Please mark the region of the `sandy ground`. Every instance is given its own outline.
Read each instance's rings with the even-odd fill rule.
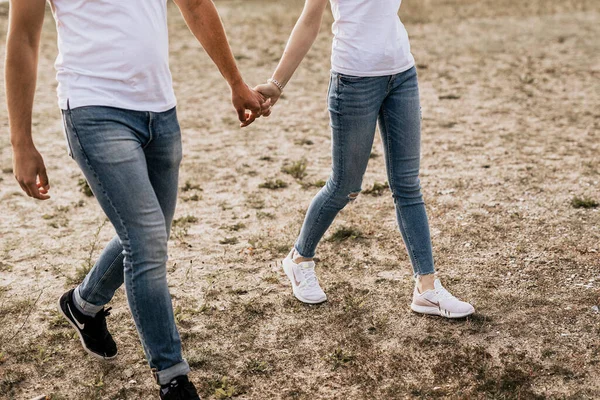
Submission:
[[[389,190],[378,196],[365,194],[342,212],[319,249],[319,275],[330,300],[322,306],[305,306],[294,300],[278,262],[291,247],[317,183],[329,175],[330,144],[325,97],[328,81],[331,14],[326,16],[321,35],[269,120],[261,120],[247,130],[239,130],[228,100],[227,87],[186,28],[175,6],[170,9],[172,66],[185,147],[177,221],[170,246],[169,281],[187,358],[194,370],[191,376],[206,399],[391,399],[414,398],[495,399],[600,399],[600,208],[593,206],[600,198],[600,4],[594,0],[495,0],[408,0],[401,10],[418,64],[424,117],[422,182],[431,223],[437,268],[448,288],[474,304],[478,314],[464,322],[417,316],[408,309],[413,283],[406,253],[397,229]],[[54,25],[49,13],[44,29],[35,112],[35,140],[46,161],[52,185],[52,200],[36,203],[22,194],[12,176],[6,112],[0,112],[0,211],[0,399],[28,399],[45,393],[52,399],[151,399],[156,394],[122,290],[115,297],[109,324],[121,351],[116,361],[102,364],[84,353],[72,331],[58,315],[54,304],[59,295],[77,282],[114,231],[93,199],[80,190],[81,172],[67,156],[55,96],[53,61],[56,54]],[[270,76],[303,3],[299,1],[238,1],[218,1],[237,58],[249,83],[256,84]],[[387,180],[379,138],[365,179],[364,190]],[[305,157],[307,175],[297,180],[281,168]],[[258,186],[273,178],[285,181],[289,187],[270,191]],[[0,4],[0,43],[5,39],[8,6]],[[355,235],[336,242],[344,228],[353,228]]]

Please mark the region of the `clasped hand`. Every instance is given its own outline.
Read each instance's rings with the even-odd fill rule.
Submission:
[[[241,127],[245,127],[251,124],[258,118],[262,116],[268,117],[271,113],[271,108],[279,99],[281,95],[281,91],[278,87],[271,83],[262,84],[257,86],[253,89],[249,88],[245,83],[232,87],[232,102],[237,112]]]

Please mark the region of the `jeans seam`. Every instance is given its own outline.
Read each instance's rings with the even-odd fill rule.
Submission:
[[[400,208],[399,212],[398,213],[400,221],[399,222],[404,230],[407,242],[408,242],[408,252],[409,250],[411,257],[412,255],[412,260],[415,264],[415,270],[419,272],[419,276],[421,271],[421,266],[418,259],[414,253],[412,241],[405,224],[404,221],[402,214],[402,208],[403,207],[398,204],[396,199],[395,198],[396,204],[396,206]]]
[[[153,139],[152,129],[153,121],[153,116],[152,112],[148,112],[148,129],[149,137],[147,143],[141,148],[145,149],[148,145],[149,146]]]
[[[117,216],[119,221],[123,228],[126,240],[129,241],[128,231],[126,225],[123,220],[120,214],[112,201],[108,195],[104,190],[101,182],[98,178],[98,176],[95,170],[91,164],[79,137],[73,118],[71,110],[69,108],[69,116],[71,120],[71,125],[73,128],[73,132],[77,138],[78,144],[87,165],[90,169],[99,186],[102,190],[102,194],[107,200],[110,205]],[[139,321],[139,314],[137,310],[137,305],[135,299],[134,288],[135,286],[132,281],[132,298],[131,300],[134,305],[132,312],[134,312]],[[142,345],[149,353],[149,349],[141,338]],[[140,338],[144,337],[142,331],[141,326],[139,327],[140,333]],[[133,273],[131,278],[133,281]]]
[[[320,209],[314,224],[309,232],[309,238],[314,241],[311,235],[310,235],[314,229],[314,227],[318,225],[323,214],[325,206],[328,206],[334,196],[332,192],[328,197],[326,201]],[[337,76],[338,80],[338,84],[335,90],[336,109],[340,111],[340,97],[339,95],[341,79],[339,73]],[[343,175],[344,171],[344,165],[342,161],[343,159],[343,152],[344,146],[340,146],[340,155],[339,159],[340,163],[340,172],[342,173],[337,175]],[[335,180],[331,179],[333,186],[333,192],[335,192],[339,189],[339,183]],[[341,117],[340,120],[340,130],[344,130],[341,124]],[[333,127],[332,129],[332,137],[333,135]],[[332,176],[333,174],[333,167],[332,169]],[[311,241],[311,248],[313,244]]]
[[[68,132],[66,130],[66,114],[65,116],[63,112],[63,119],[65,126],[65,135],[68,147],[68,154],[71,159],[73,159],[74,158],[73,153],[73,149],[69,136]]]
[[[387,112],[385,106],[385,98],[384,100],[384,104],[382,104],[382,108],[383,122],[385,128],[386,134],[387,150],[386,154],[389,173],[389,183],[391,189],[392,187],[392,193],[394,186],[393,165],[391,157],[390,129],[389,128]]]
[[[387,152],[388,163],[389,177],[389,184],[393,194],[394,192],[394,173],[393,164],[391,158],[391,153],[392,153],[390,141],[390,132],[385,104],[382,107],[383,120],[386,132]],[[402,206],[398,203],[398,199],[394,196],[394,200],[395,204],[399,209],[398,215],[399,217],[399,223],[401,229],[404,229],[405,234],[408,244],[407,249],[410,254],[416,270],[420,272],[421,268],[418,260],[414,253],[412,242],[409,234],[404,222],[402,215]]]
[[[325,206],[329,205],[333,196],[329,195],[324,204],[322,205],[316,218],[314,224],[311,225],[310,229],[307,234],[309,241],[307,246],[312,248],[314,241],[312,237],[312,234],[315,228],[318,224],[323,214]],[[339,88],[339,73],[337,76],[337,83],[336,88],[332,88],[335,92],[336,109],[339,110],[340,109]],[[339,183],[332,179],[330,179],[333,185],[333,190],[336,191],[339,187]],[[343,161],[343,146],[340,146],[340,155],[339,159]],[[340,168],[343,174],[343,163],[340,162],[341,167]],[[333,135],[333,127],[332,129],[332,137]],[[333,167],[332,169],[332,176],[333,174]],[[340,129],[341,131],[341,124]],[[326,191],[326,185],[325,188]],[[300,253],[300,251],[297,252]]]
[[[102,286],[101,284],[105,282],[107,275],[108,277],[108,272],[112,269],[116,262],[122,254],[121,252],[111,263],[109,267],[105,270],[105,272],[102,276],[91,289],[89,295],[87,296],[88,298],[93,297],[96,293],[98,288]],[[81,292],[79,293],[83,300],[83,296],[81,296]]]
[[[330,194],[329,195],[325,202],[320,209],[316,219],[314,223],[311,227],[310,230],[307,235],[311,241],[309,243],[309,247],[313,247],[314,239],[312,238],[312,234],[316,226],[318,226],[324,211],[324,208],[329,205],[334,195]],[[332,180],[334,188],[333,189],[334,192],[338,189],[339,185],[334,181]]]
[[[325,207],[329,205],[333,197],[330,193],[326,200],[320,208],[319,213],[316,218],[314,223],[312,224],[308,233],[307,234],[308,239],[309,237],[310,242],[308,242],[308,247],[313,247],[314,240],[312,237],[315,227],[319,225],[320,219],[322,217],[324,210]],[[331,180],[331,181],[333,185],[333,190],[334,192],[338,189],[339,185],[337,182],[332,179]]]

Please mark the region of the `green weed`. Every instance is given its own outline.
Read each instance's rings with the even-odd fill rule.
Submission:
[[[260,219],[271,219],[269,220],[275,219],[275,215],[272,213],[260,211],[256,213],[257,218]]]
[[[262,375],[266,374],[270,372],[271,368],[268,362],[257,360],[259,359],[251,359],[245,362],[244,369],[247,374],[256,375]]]
[[[94,195],[86,179],[82,178],[81,177],[78,181],[78,185],[80,192],[82,192],[85,196],[89,197],[93,197]]]
[[[282,167],[281,171],[292,176],[293,177],[298,180],[302,180],[306,175],[307,164],[307,160],[303,158],[303,159],[296,161],[292,162],[291,164],[285,165]]]
[[[233,245],[238,243],[239,241],[240,240],[236,237],[227,237],[220,240],[219,243],[223,245]]]
[[[575,196],[571,201],[572,208],[573,207],[577,209],[581,208],[588,209],[597,208],[600,204],[596,201],[588,197],[581,197]]]
[[[191,190],[203,191],[203,190],[199,185],[195,184],[192,184],[189,180],[185,182],[185,185],[180,189],[184,192],[193,191]]]
[[[198,222],[198,218],[193,216],[188,215],[188,216],[181,217],[177,219],[173,220],[172,225],[175,226],[183,226]]]
[[[375,197],[383,195],[383,193],[389,189],[389,185],[388,182],[381,183],[375,182],[371,188],[363,191],[363,194],[368,195],[375,196]]]
[[[331,242],[341,242],[350,239],[354,240],[363,237],[363,233],[359,230],[355,228],[343,226],[339,228],[326,239],[326,241]]]
[[[286,182],[279,179],[274,180],[270,179],[258,185],[259,188],[266,189],[274,190],[286,188],[289,186]]]
[[[345,366],[355,360],[355,356],[348,352],[347,352],[340,348],[337,348],[331,353],[327,356],[327,360],[331,363],[333,371]]]
[[[310,182],[306,182],[301,184],[303,189],[309,189],[314,187],[317,188],[321,188],[325,186],[326,185],[326,181],[324,180],[316,180],[318,181]]]

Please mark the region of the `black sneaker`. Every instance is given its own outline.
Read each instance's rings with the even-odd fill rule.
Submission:
[[[182,375],[173,379],[169,384],[165,385],[161,385],[160,393],[160,400],[200,400],[199,396],[194,385],[188,379],[187,375]]]
[[[63,294],[59,300],[58,308],[61,313],[77,331],[83,348],[91,355],[104,360],[113,359],[117,354],[117,347],[111,335],[108,331],[106,323],[106,316],[110,315],[111,308],[101,310],[93,317],[87,316],[78,311],[73,302],[73,295],[74,289],[72,289]]]

